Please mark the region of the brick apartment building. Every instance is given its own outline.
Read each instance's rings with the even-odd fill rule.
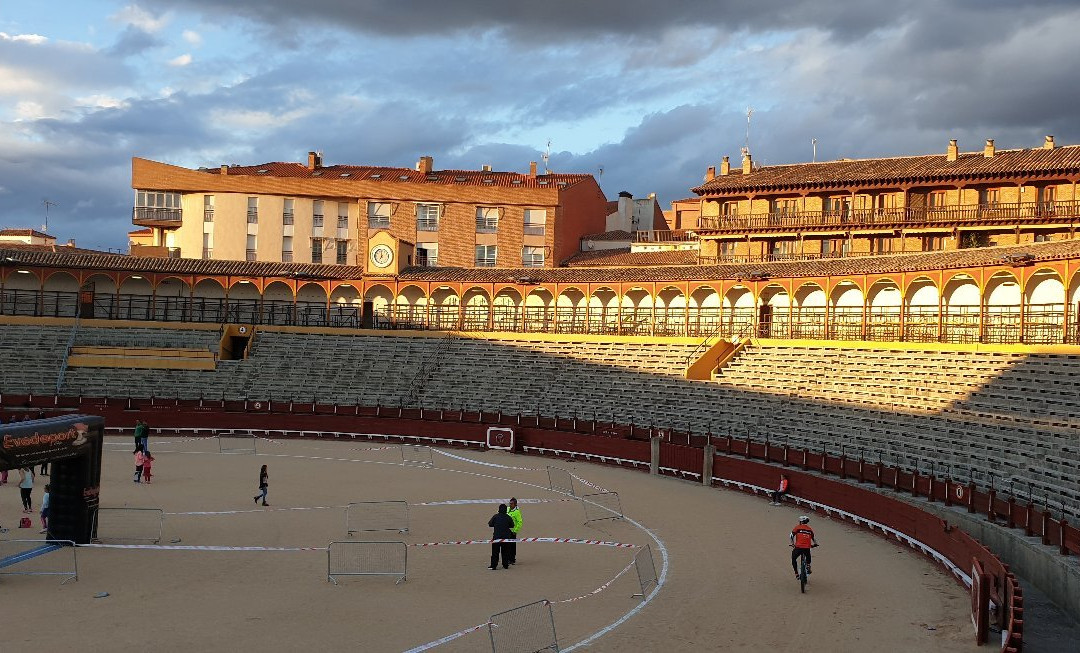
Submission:
[[[421,157],[415,169],[345,165],[324,166],[320,153],[309,152],[307,163],[267,163],[261,165],[190,169],[140,158],[132,158],[133,224],[152,230],[133,239],[132,254],[210,259],[360,265],[375,273],[390,273],[410,265],[449,267],[553,267],[577,253],[580,237],[605,230],[606,200],[592,174],[539,174],[533,162],[527,174],[492,171],[488,165],[480,170],[434,170],[432,157]]]

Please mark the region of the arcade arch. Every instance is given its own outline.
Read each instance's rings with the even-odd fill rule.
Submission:
[[[498,291],[493,300],[493,324],[496,331],[514,332],[521,330],[522,300],[521,296],[514,288],[505,288]]]
[[[902,294],[900,288],[894,280],[886,278],[875,281],[870,287],[867,293],[866,339],[882,341],[900,340],[902,336]]]
[[[654,301],[654,310],[655,318],[654,331],[655,335],[674,336],[685,336],[687,331],[687,305],[686,298],[681,289],[671,286],[661,288]]]
[[[557,323],[556,328],[561,333],[587,333],[586,307],[587,303],[584,293],[576,288],[563,288],[556,300]]]
[[[721,314],[725,301],[714,287],[708,286],[703,286],[696,289],[690,294],[688,310],[690,314],[688,322],[688,335],[698,337],[704,337],[716,331],[721,323]]]
[[[922,342],[933,342],[938,340],[941,300],[937,285],[929,277],[919,277],[909,283],[905,297],[905,316],[902,336],[903,340]]]
[[[952,276],[943,286],[942,292],[941,341],[953,343],[971,343],[980,341],[981,300],[979,287],[972,276],[966,273],[959,273]]]
[[[830,301],[830,321],[828,337],[840,340],[863,340],[863,329],[865,302],[862,290],[854,281],[844,280],[836,284],[832,290]]]
[[[474,287],[465,291],[462,296],[464,305],[462,321],[462,329],[466,331],[484,331],[489,328],[491,313],[491,307],[488,293],[484,288]]]
[[[551,292],[543,288],[537,288],[528,293],[525,299],[524,312],[525,332],[549,332],[553,330],[554,317],[552,309],[553,303],[553,297]]]
[[[428,323],[431,328],[446,330],[454,330],[458,328],[460,299],[455,291],[450,286],[440,286],[431,293],[431,301],[428,307],[429,314]]]
[[[1018,279],[1013,273],[1006,271],[998,271],[987,280],[982,296],[982,309],[981,313],[982,327],[981,341],[998,342],[1019,342],[1021,327],[1021,302],[1022,292]]]
[[[1045,344],[1062,343],[1065,335],[1064,327],[1066,292],[1062,277],[1054,269],[1042,269],[1035,272],[1028,278],[1024,294],[1023,325],[1023,342]]]

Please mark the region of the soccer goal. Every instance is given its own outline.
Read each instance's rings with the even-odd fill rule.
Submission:
[[[380,541],[331,541],[327,548],[328,563],[327,570],[327,579],[336,585],[338,577],[349,576],[397,576],[396,584],[407,580],[407,545],[402,542]]]
[[[595,521],[610,519],[622,519],[623,515],[618,492],[604,492],[582,495],[581,500],[585,514],[585,524]]]
[[[217,438],[219,446],[219,453],[224,454],[256,454],[256,437],[253,435],[229,434],[231,435],[219,435]]]
[[[401,445],[402,465],[411,465],[427,467],[433,467],[433,460],[431,447],[424,445]]]
[[[154,508],[106,508],[102,507],[97,509],[95,529],[96,539],[100,542],[145,542],[158,543],[162,538],[164,517],[162,509]]]
[[[559,648],[551,603],[547,599],[535,602],[493,615],[489,618],[489,631],[493,653],[537,653],[545,651],[559,652]]]
[[[549,488],[554,491],[565,493],[571,496],[576,496],[574,491],[573,478],[571,474],[567,471],[557,467],[548,466],[547,469],[549,481]]]
[[[658,581],[650,546],[646,544],[643,548],[639,549],[634,558],[634,562],[638,577],[641,593],[632,595],[635,597],[640,597],[644,599],[648,594],[650,589],[656,586]]]
[[[406,501],[397,501],[383,501],[355,502],[347,504],[345,512],[346,522],[346,531],[349,535],[361,532],[394,531],[405,534],[409,529],[408,505]]]

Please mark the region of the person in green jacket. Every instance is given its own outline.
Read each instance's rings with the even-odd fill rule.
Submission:
[[[509,504],[508,514],[511,518],[513,522],[512,532],[515,538],[520,538],[519,534],[523,521],[516,497],[511,498]],[[516,559],[517,543],[515,542],[510,544],[509,559],[509,564],[513,565],[516,564]]]
[[[136,446],[141,446],[145,454],[149,454],[148,441],[148,425],[143,419],[137,419],[134,431],[134,438]]]

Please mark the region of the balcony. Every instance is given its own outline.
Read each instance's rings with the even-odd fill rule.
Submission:
[[[289,250],[286,250],[281,252],[281,262],[293,262],[293,252]]]
[[[294,212],[284,212],[282,218],[282,225],[294,225]]]
[[[821,229],[872,227],[887,227],[896,228],[941,225],[987,225],[1000,224],[1004,226],[1019,223],[1075,222],[1080,215],[1080,200],[1048,202],[1009,203],[940,207],[920,207],[842,210],[830,211],[786,211],[743,215],[701,216],[699,232],[801,231]]]
[[[543,254],[538,256],[524,256],[522,262],[522,266],[528,268],[540,268],[544,267],[545,260]]]
[[[438,231],[439,225],[438,219],[419,218],[417,221],[417,231],[433,232]]]
[[[159,208],[137,206],[133,208],[132,220],[133,224],[142,226],[161,227],[179,227],[182,222],[182,210],[179,208]]]
[[[496,267],[496,257],[477,257],[475,260],[475,267]]]
[[[696,242],[699,238],[695,232],[686,230],[641,230],[634,233],[634,242],[639,243],[665,243],[688,242]]]
[[[498,219],[491,219],[477,218],[476,223],[476,233],[497,233]]]
[[[257,261],[257,251],[254,249],[246,249],[246,261]]]
[[[208,260],[213,258],[213,249],[204,247],[202,251],[202,258]]]
[[[523,227],[523,235],[541,236],[545,235],[546,231],[546,225],[541,224],[539,225],[535,225],[525,224]]]
[[[427,254],[422,251],[416,253],[416,265],[422,267],[436,267],[438,266],[436,254]]]
[[[209,223],[214,222],[214,218],[215,212],[213,209],[204,209],[204,222]]]
[[[369,216],[368,223],[368,229],[388,229],[390,226],[390,220],[389,216]]]
[[[249,209],[247,213],[247,223],[252,224],[258,224],[258,211]]]
[[[802,253],[751,255],[741,255],[721,254],[717,256],[698,256],[698,265],[779,262],[819,260],[869,256],[883,256],[887,253],[873,252],[830,252],[828,253]]]

